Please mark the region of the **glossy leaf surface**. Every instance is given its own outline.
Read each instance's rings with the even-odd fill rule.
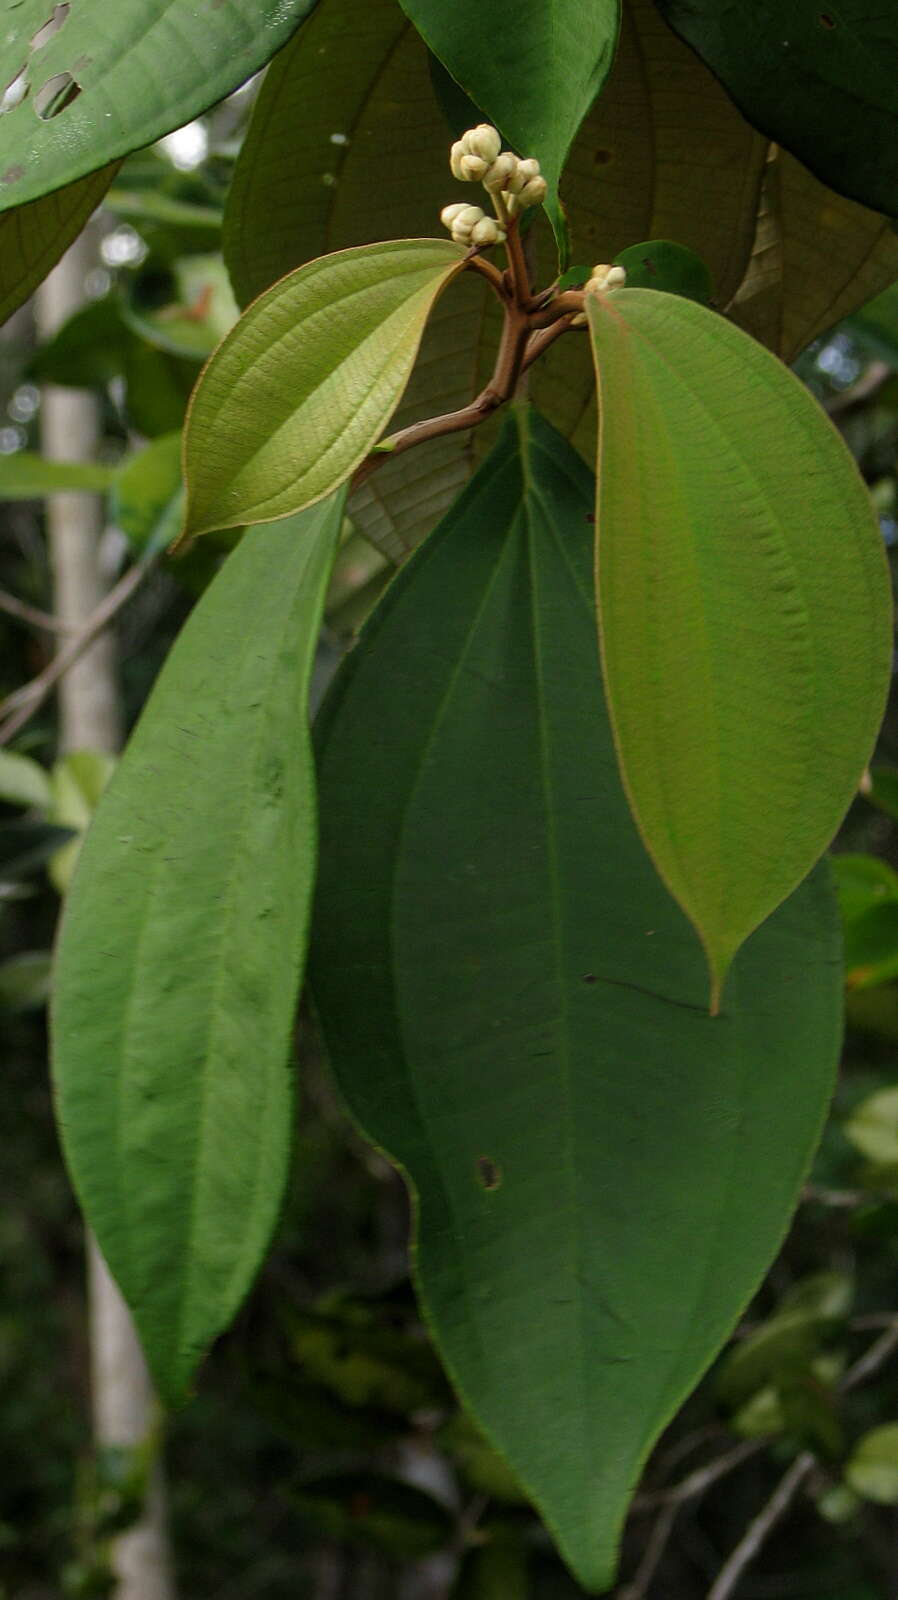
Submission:
[[[539,158],[549,187],[549,211],[557,219],[556,191],[563,163],[580,124],[599,92],[611,67],[619,30],[621,0],[555,0],[548,6],[541,0],[493,0],[487,6],[476,0],[457,0],[448,7],[443,0],[403,0],[403,7],[436,57],[520,156]]]
[[[67,905],[57,960],[54,1028],[56,1089],[66,1157],[86,1215],[133,1311],[157,1384],[169,1400],[179,1400],[207,1344],[227,1324],[248,1288],[275,1222],[286,1172],[293,1103],[287,1060],[315,859],[315,808],[305,704],[322,601],[343,510],[339,498],[301,516],[247,536],[199,603],[174,646],[85,842]]]
[[[667,885],[693,921],[707,949],[714,1003],[739,945],[804,877],[832,839],[868,761],[885,704],[891,661],[891,596],[881,538],[866,490],[844,444],[804,388],[782,365],[730,324],[691,301],[645,290],[623,290],[587,298],[600,394],[597,574],[604,674],[623,777],[642,835]],[[819,739],[826,729],[826,761],[821,763]]]
[[[898,276],[898,238],[886,218],[830,190],[786,151],[773,152],[767,167],[751,263],[728,311],[733,320],[789,363],[815,338],[879,294]]]
[[[870,0],[842,0],[828,7],[801,0],[754,0],[751,6],[721,5],[720,0],[656,0],[664,17],[709,64],[752,123],[802,160],[828,186],[884,213],[898,214],[898,15],[892,7],[872,4]]]
[[[67,184],[181,126],[243,83],[276,52],[308,13],[314,0],[222,0],[207,9],[189,0],[117,0],[110,7],[76,3],[67,8],[55,30],[48,28],[48,11],[56,18],[63,10],[42,0],[23,0],[4,11],[4,63],[10,70],[4,115],[0,116],[0,210],[23,204]]]
[[[416,1279],[435,1338],[463,1399],[544,1515],[581,1582],[593,1593],[610,1583],[625,1505],[651,1443],[722,1342],[780,1241],[823,1115],[838,1046],[840,997],[837,918],[826,876],[817,872],[748,944],[735,963],[722,1018],[708,1017],[706,968],[694,934],[645,855],[620,785],[599,677],[591,573],[592,476],[549,426],[521,412],[455,509],[394,582],[345,665],[322,714],[318,740],[323,841],[311,958],[312,987],[340,1088],[364,1130],[403,1167],[417,1195]]]
[[[185,535],[191,536],[221,528],[273,520],[315,503],[341,485],[375,444],[395,410],[407,382],[430,309],[449,279],[459,271],[465,252],[448,239],[399,240],[337,253],[309,263],[273,286],[250,307],[205,367],[192,399],[185,430],[184,459],[188,501]]]
[[[18,207],[0,216],[0,324],[6,321],[42,281],[82,229],[104,197],[117,170],[117,165],[113,164],[49,196]]]

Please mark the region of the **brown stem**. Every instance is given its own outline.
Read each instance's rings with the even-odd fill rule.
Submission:
[[[555,296],[548,305],[531,313],[530,318],[530,327],[535,330],[548,327],[563,317],[583,312],[585,303],[584,291],[571,289]]]
[[[526,370],[563,334],[569,331],[572,326],[572,315],[568,316],[531,335],[528,340],[525,352],[522,370]]]
[[[472,250],[465,261],[465,268],[475,271],[487,279],[494,291],[504,303],[508,297],[503,275],[495,265]]]
[[[505,244],[509,265],[509,281],[512,294],[516,305],[523,310],[528,310],[533,298],[529,277],[529,273],[520,234],[518,217],[509,218]]]

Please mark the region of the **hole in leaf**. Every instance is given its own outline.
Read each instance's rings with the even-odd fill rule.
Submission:
[[[21,103],[28,93],[29,87],[27,72],[27,66],[23,66],[7,85],[0,97],[0,116],[12,110]]]
[[[596,983],[598,981],[596,975],[592,973],[583,974],[582,981],[586,984],[591,985]]]
[[[613,159],[613,153],[607,149],[600,149],[594,153],[594,164],[599,165],[604,165],[610,163]]]
[[[500,1185],[502,1180],[501,1169],[490,1157],[480,1156],[477,1162],[478,1176],[483,1187],[488,1191],[496,1190]]]
[[[33,52],[42,48],[61,28],[68,17],[70,10],[70,5],[67,0],[62,0],[62,3],[56,4],[52,14],[47,21],[33,36],[31,40],[31,48]]]
[[[38,116],[43,120],[49,120],[67,109],[81,94],[81,87],[69,72],[53,75],[34,96],[34,105]]]
[[[641,265],[652,275],[657,275],[657,268],[653,260],[649,257],[642,258]]]
[[[836,28],[836,20],[829,14],[825,13],[821,13],[818,19],[820,26],[831,31]]]

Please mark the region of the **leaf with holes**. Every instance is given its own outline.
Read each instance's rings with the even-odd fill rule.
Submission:
[[[57,959],[53,1026],[56,1092],[65,1153],[86,1216],[134,1314],[156,1382],[169,1400],[179,1400],[208,1342],[227,1325],[247,1290],[275,1223],[286,1174],[293,1104],[287,1062],[315,861],[315,814],[311,758],[306,734],[307,694],[323,598],[344,509],[340,496],[309,512],[246,537],[199,603],[174,646],[85,842],[65,912]]]
[[[461,270],[465,251],[449,240],[399,240],[342,252],[312,262],[286,277],[251,305],[205,367],[192,399],[185,430],[184,461],[188,500],[185,537],[242,524],[274,520],[332,494],[372,449],[396,407],[407,382],[430,309],[449,280]]]
[[[809,343],[892,284],[898,273],[898,239],[887,219],[828,189],[786,151],[773,152],[767,170],[751,265],[727,312],[734,321],[790,364]]]
[[[750,941],[735,963],[722,1018],[708,1016],[705,964],[690,926],[661,883],[637,836],[620,783],[601,692],[591,574],[593,480],[581,461],[544,422],[522,410],[457,506],[396,579],[342,670],[317,729],[322,835],[310,973],[328,1050],[344,1096],[365,1131],[402,1166],[415,1190],[417,1289],[450,1374],[469,1408],[543,1514],[582,1584],[597,1593],[611,1582],[625,1506],[651,1444],[724,1340],[779,1244],[822,1121],[838,1054],[841,981],[837,917],[826,872],[817,872]]]
[[[620,0],[557,0],[549,7],[541,0],[498,0],[484,6],[479,0],[457,0],[448,7],[443,0],[401,0],[405,11],[441,63],[519,155],[539,158],[549,189],[547,208],[561,243],[565,229],[556,193],[564,162],[581,122],[600,91],[612,65],[620,24]]]
[[[117,163],[111,165],[53,194],[19,207],[0,215],[0,324],[4,323],[44,279],[83,228],[104,197],[118,169]]]
[[[315,0],[216,0],[205,8],[190,0],[119,0],[101,10],[83,0],[23,0],[5,13],[3,47],[10,74],[0,89],[0,210],[25,204],[150,143],[192,119],[239,86],[268,61],[309,12]]]
[[[723,4],[718,0],[656,0],[664,17],[709,65],[751,122],[805,163],[826,185],[868,206],[891,215],[898,213],[898,12],[894,7],[861,0],[755,0],[750,6]]]
[[[715,1006],[729,965],[743,941],[799,883],[829,843],[857,789],[883,713],[891,666],[891,598],[882,542],[866,489],[843,442],[802,385],[775,359],[739,330],[692,301],[643,289],[587,296],[602,419],[598,451],[597,581],[605,683],[624,782],[644,840],[666,883],[692,920],[707,951]],[[820,761],[820,732],[825,729],[826,760]]]

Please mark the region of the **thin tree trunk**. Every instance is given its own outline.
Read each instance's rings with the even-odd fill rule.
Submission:
[[[158,1429],[159,1409],[129,1312],[93,1238],[87,1240],[92,1399],[96,1443],[129,1448],[141,1446]],[[104,586],[99,563],[99,543],[103,528],[103,505],[99,497],[59,493],[48,502],[47,527],[55,611],[61,620],[82,627],[103,597]],[[63,752],[84,748],[115,752],[121,741],[121,717],[113,639],[110,633],[100,636],[59,681],[60,746]],[[118,1583],[114,1600],[174,1600],[161,1461],[157,1457],[142,1518],[115,1541],[111,1558]],[[42,401],[43,452],[52,459],[95,460],[101,434],[98,401],[88,392],[47,386]],[[89,230],[73,247],[37,293],[36,311],[39,333],[46,339],[84,302],[84,280],[95,259]]]

